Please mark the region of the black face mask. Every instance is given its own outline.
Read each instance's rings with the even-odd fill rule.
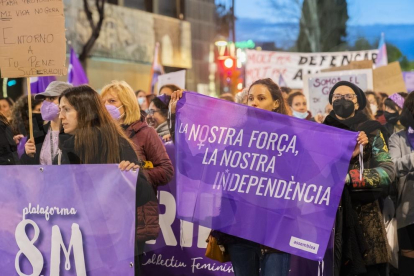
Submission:
[[[351,100],[347,100],[343,98],[333,102],[333,109],[336,115],[337,115],[345,119],[351,116],[352,114],[355,110],[355,104]]]
[[[387,122],[393,125],[397,124],[398,120],[399,120],[399,116],[398,112],[392,113],[384,111],[384,116]]]

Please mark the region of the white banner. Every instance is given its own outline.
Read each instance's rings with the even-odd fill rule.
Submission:
[[[319,113],[324,114],[326,105],[329,103],[329,93],[332,87],[339,81],[348,81],[354,83],[364,91],[373,89],[373,75],[371,69],[361,69],[359,70],[353,70],[329,72],[307,75],[304,76],[304,87],[303,91],[308,101],[308,109],[314,117]]]
[[[255,81],[264,78],[272,78],[277,84],[281,73],[288,87],[302,89],[303,87],[303,78],[305,74],[313,74],[318,72],[322,69],[333,67],[348,65],[351,61],[358,61],[366,59],[375,61],[379,50],[356,51],[338,52],[306,53],[284,52],[266,51],[246,50],[247,55],[246,72],[246,88]]]

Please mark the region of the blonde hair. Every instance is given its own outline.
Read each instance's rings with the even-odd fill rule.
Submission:
[[[141,113],[139,105],[134,92],[130,85],[124,81],[113,80],[111,83],[102,88],[101,96],[104,97],[108,93],[115,93],[122,104],[124,108],[125,112],[124,124],[129,125],[141,119]]]

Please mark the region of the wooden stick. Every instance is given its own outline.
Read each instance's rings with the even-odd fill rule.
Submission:
[[[33,128],[32,113],[32,109],[31,92],[30,78],[29,76],[26,80],[27,85],[28,101],[29,120],[29,124],[30,140],[32,140],[34,143],[33,134]]]

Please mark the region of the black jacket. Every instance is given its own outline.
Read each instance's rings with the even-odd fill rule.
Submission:
[[[74,140],[74,136],[61,133],[59,137],[60,146],[61,154],[61,165],[70,164],[82,164],[80,159],[75,151]],[[147,179],[142,171],[143,170],[139,170],[136,186],[136,203],[137,207],[144,205],[155,197],[155,195],[152,189],[152,186]],[[138,159],[134,150],[128,142],[122,138],[120,140],[120,156],[122,161],[129,161],[138,164]],[[53,164],[58,164],[59,155],[54,158]],[[97,160],[90,163],[91,164],[99,164],[98,157]]]
[[[17,147],[13,139],[13,134],[11,129],[8,125],[1,121],[0,122],[0,165],[14,165],[19,164],[19,162],[17,152]]]

